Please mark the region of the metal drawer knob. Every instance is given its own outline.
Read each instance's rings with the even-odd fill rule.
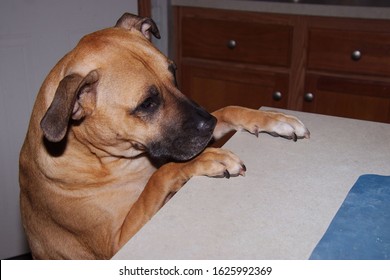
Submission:
[[[304,100],[307,102],[312,102],[314,99],[314,94],[309,92],[310,93],[306,93],[304,96]]]
[[[362,55],[362,53],[358,50],[356,50],[352,52],[351,56],[352,60],[357,61],[359,61],[361,59]]]
[[[272,96],[273,100],[276,101],[280,101],[282,98],[282,93],[279,91],[275,91]]]
[[[227,47],[230,49],[234,49],[237,45],[236,41],[234,40],[229,40],[227,44]]]

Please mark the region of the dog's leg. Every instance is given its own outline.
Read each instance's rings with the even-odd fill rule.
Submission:
[[[136,234],[139,229],[150,220],[155,213],[162,207],[165,202],[167,197],[177,192],[191,177],[196,176],[224,177],[228,178],[232,176],[244,175],[246,170],[245,166],[239,158],[231,152],[223,149],[212,148],[208,148],[191,161],[180,163],[169,163],[162,166],[152,175],[140,196],[130,210],[122,226],[121,231],[117,236],[117,245],[114,249],[115,252],[125,244],[132,236]]]
[[[295,117],[281,113],[275,112],[255,110],[237,106],[228,106],[216,111],[212,113],[218,120],[214,133],[214,139],[217,140],[229,132],[235,130],[245,130],[257,136],[261,132],[266,132],[275,136],[281,136],[295,141],[299,138],[310,138],[310,133],[300,120]]]

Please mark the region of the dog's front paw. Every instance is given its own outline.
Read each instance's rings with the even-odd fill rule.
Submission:
[[[268,112],[271,120],[270,123],[269,128],[267,132],[275,136],[279,136],[296,141],[303,138],[310,138],[310,132],[301,121],[297,118],[293,116],[275,112]]]
[[[274,136],[279,136],[296,141],[303,138],[310,138],[310,132],[300,120],[294,116],[288,115],[282,113],[266,111],[252,111],[253,116],[248,119],[251,120],[247,123],[246,128],[249,132],[257,136],[261,132],[265,132],[270,134]],[[255,116],[258,115],[258,117]]]
[[[228,150],[217,148],[207,148],[207,149],[190,162],[193,176],[223,177],[228,178],[240,175],[244,176],[245,174],[246,168],[242,161],[234,154]]]

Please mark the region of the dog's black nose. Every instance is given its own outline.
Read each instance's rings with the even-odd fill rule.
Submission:
[[[192,131],[195,135],[206,136],[210,135],[213,131],[218,120],[205,109],[193,101],[188,99],[182,103],[181,111],[182,110],[182,115],[187,116],[187,120],[183,124],[183,129],[188,131]]]
[[[215,117],[208,113],[207,111],[203,110],[199,110],[198,112],[198,116],[199,118],[196,126],[198,131],[200,132],[204,132],[209,133],[213,131],[217,121]]]
[[[201,120],[203,121],[198,122],[197,126],[197,130],[202,131],[208,131],[213,129],[214,127],[213,123],[211,121],[205,120]]]

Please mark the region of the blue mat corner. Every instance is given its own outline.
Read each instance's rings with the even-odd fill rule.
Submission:
[[[390,259],[390,176],[384,176],[367,174],[360,176],[348,194],[324,235],[313,251],[310,257],[311,260],[386,260]]]

